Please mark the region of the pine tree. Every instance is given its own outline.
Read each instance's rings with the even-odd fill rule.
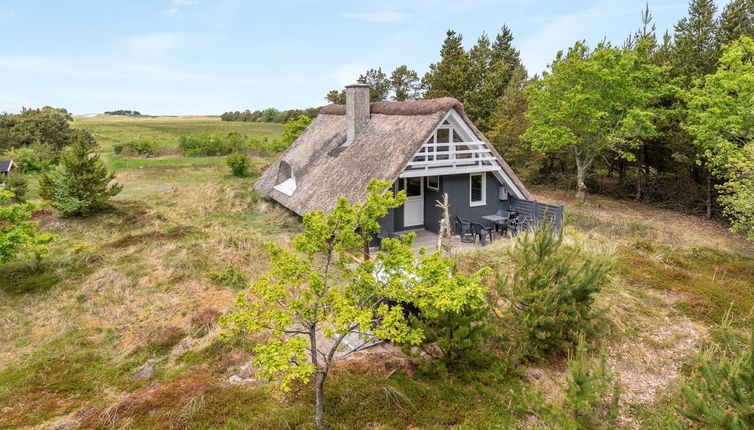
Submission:
[[[410,69],[405,65],[401,65],[391,72],[390,81],[393,93],[393,100],[398,101],[414,100],[419,96],[420,82],[417,74],[414,70]]]
[[[742,35],[754,39],[754,0],[733,0],[725,6],[719,20],[719,40],[721,44],[729,44],[734,41],[738,40]]]
[[[376,69],[370,69],[365,72],[365,74],[359,76],[357,80],[358,83],[369,85],[370,101],[375,102],[388,100],[391,89],[391,83],[386,74],[382,71],[381,67]]]
[[[114,172],[110,172],[100,159],[99,154],[93,153],[96,148],[96,143],[93,138],[82,135],[72,146],[63,153],[60,163],[55,169],[42,175],[39,181],[39,195],[46,200],[64,216],[87,216],[110,207],[109,199],[119,193],[122,189],[122,185],[114,183],[115,177]]]
[[[440,52],[441,61],[431,64],[422,81],[423,86],[426,90],[425,98],[452,97],[462,100],[471,87],[471,68],[469,56],[462,46],[462,36],[454,31],[448,30],[447,35]]]
[[[691,85],[693,78],[700,78],[715,71],[720,52],[720,48],[717,35],[717,23],[714,16],[717,10],[713,0],[692,0],[689,6],[688,17],[684,17],[674,26],[675,32],[675,48],[673,65],[677,75],[683,77],[687,85]]]

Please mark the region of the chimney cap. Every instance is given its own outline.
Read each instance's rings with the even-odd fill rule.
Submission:
[[[361,83],[355,83],[347,85],[346,84],[345,88],[351,88],[355,87],[360,88],[364,88],[364,87],[368,88],[371,87],[367,84]]]

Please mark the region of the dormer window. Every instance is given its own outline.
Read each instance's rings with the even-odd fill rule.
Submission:
[[[291,197],[296,188],[296,180],[290,165],[284,161],[279,161],[278,171],[276,184],[273,188],[278,191]]]

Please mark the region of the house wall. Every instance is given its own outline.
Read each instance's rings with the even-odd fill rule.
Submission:
[[[480,217],[496,213],[499,209],[508,210],[513,198],[509,191],[509,200],[499,200],[499,189],[502,185],[493,174],[488,172],[486,176],[486,205],[470,207],[470,174],[464,174],[440,176],[440,182],[438,191],[427,188],[425,179],[424,192],[424,228],[430,231],[437,232],[439,228],[439,222],[442,212],[440,208],[436,207],[437,201],[442,201],[444,192],[448,194],[450,205],[451,223],[456,215],[469,219],[473,222],[487,222]],[[395,232],[404,230],[403,206],[390,211],[389,215],[379,221],[382,228],[381,233]],[[402,188],[401,180],[399,182],[398,191]]]

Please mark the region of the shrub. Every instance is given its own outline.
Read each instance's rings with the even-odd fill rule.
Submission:
[[[494,289],[498,296],[508,301],[510,308],[501,316],[512,340],[520,344],[522,355],[530,359],[539,359],[547,355],[561,353],[573,346],[581,332],[589,336],[594,330],[593,320],[600,314],[592,309],[595,294],[608,284],[609,266],[605,261],[583,257],[578,249],[562,247],[562,239],[550,225],[543,225],[533,232],[529,232],[519,238],[510,255],[515,267],[512,277],[508,279],[499,278],[495,283]]]
[[[719,334],[720,343],[704,350],[698,358],[691,377],[680,390],[684,401],[679,411],[682,416],[704,428],[741,429],[754,428],[754,354],[754,325],[750,334],[749,345],[741,346],[731,333],[730,321],[730,311],[723,320]],[[678,422],[677,428],[688,428],[689,426]]]
[[[456,312],[451,311],[439,312],[434,318],[428,318],[417,315],[410,317],[410,325],[423,333],[424,337],[421,344],[410,346],[404,350],[409,354],[413,346],[417,347],[421,352],[433,359],[424,363],[431,367],[432,372],[441,371],[456,370],[463,366],[481,364],[487,356],[481,351],[486,342],[493,335],[493,330],[488,321],[489,315],[488,309],[484,307],[476,307],[466,306]]]
[[[28,147],[20,147],[8,153],[7,157],[13,160],[16,167],[23,173],[42,172],[46,170],[55,162],[56,156],[54,148],[50,145],[35,143]]]
[[[124,151],[125,147],[125,145],[121,143],[118,143],[113,145],[113,151],[116,155],[120,154]]]
[[[120,148],[122,153],[126,155],[132,155],[144,156],[148,157],[157,155],[158,153],[157,143],[153,139],[149,138],[141,138],[134,141],[127,143]]]
[[[227,264],[220,270],[210,274],[210,279],[220,285],[227,286],[239,290],[247,287],[250,281],[248,275],[241,270],[237,265],[231,264]]]
[[[17,257],[32,256],[38,259],[47,253],[48,249],[46,245],[55,240],[56,236],[49,233],[37,233],[37,223],[29,221],[36,206],[32,203],[16,203],[6,204],[13,196],[11,192],[4,190],[0,190],[0,264],[10,261]]]
[[[109,199],[119,193],[122,189],[122,185],[114,183],[115,175],[109,171],[97,154],[92,154],[96,144],[89,139],[80,137],[73,146],[63,153],[60,165],[51,171],[43,174],[39,181],[39,194],[64,216],[86,216],[110,207]]]
[[[28,179],[25,174],[17,173],[11,173],[5,181],[5,190],[11,192],[13,195],[12,200],[18,203],[22,203],[26,201],[25,197],[28,191]]]
[[[179,148],[184,155],[188,157],[207,156],[213,156],[226,155],[232,152],[233,148],[229,138],[218,134],[200,133],[202,134],[181,137],[179,143]]]
[[[226,163],[231,170],[233,176],[242,177],[247,176],[250,171],[250,163],[248,158],[245,154],[236,152],[238,153],[229,154],[226,158]]]

